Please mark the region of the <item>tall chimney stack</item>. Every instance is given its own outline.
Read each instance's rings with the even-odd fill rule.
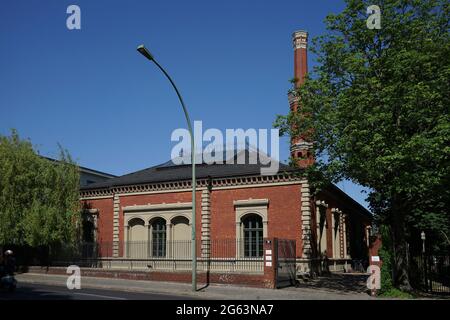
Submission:
[[[308,32],[301,30],[294,32],[292,36],[294,52],[294,78],[298,79],[295,85],[297,87],[304,83],[304,79],[308,71],[307,60],[307,54]]]
[[[292,37],[294,53],[294,77],[296,80],[294,88],[299,88],[304,83],[306,75],[308,71],[307,60],[308,33],[303,30],[293,32]],[[291,137],[291,157],[294,159],[298,159],[297,162],[300,167],[306,167],[314,163],[314,157],[312,153],[312,144],[303,137]],[[299,98],[292,93],[289,93],[288,98],[291,111],[298,112],[301,108]]]

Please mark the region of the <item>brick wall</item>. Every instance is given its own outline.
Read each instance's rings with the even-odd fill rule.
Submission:
[[[301,241],[300,185],[281,186],[217,190],[211,191],[211,239],[235,239],[236,235],[235,212],[233,201],[237,200],[258,199],[269,199],[268,210],[268,237],[288,238],[297,240],[297,255],[301,256]],[[120,202],[119,235],[120,241],[124,241],[124,216],[122,207],[136,205],[187,202],[191,202],[191,192],[173,192],[167,193],[140,195],[128,195],[120,196]],[[86,200],[85,205],[99,210],[99,220],[98,237],[99,241],[112,241],[113,225],[113,198],[104,199]],[[201,232],[201,191],[197,191],[196,198],[197,239],[200,240]],[[198,241],[198,253],[202,242]]]
[[[198,285],[213,283],[222,284],[234,284],[257,287],[269,288],[273,289],[276,288],[276,270],[277,268],[275,255],[274,257],[273,264],[269,266],[265,264],[264,269],[264,273],[260,274],[221,272],[197,272],[197,281]],[[141,271],[115,270],[88,268],[81,268],[81,277],[97,277],[121,279],[158,281],[181,282],[190,283],[192,280],[192,272],[160,271]],[[33,266],[28,268],[27,272],[34,273],[55,274],[68,276],[66,267],[43,267]],[[264,245],[264,249],[275,252],[274,248],[275,242],[273,238],[269,239],[265,239]]]
[[[84,201],[82,203],[82,207],[89,209],[98,209],[97,232],[97,242],[106,242],[111,243],[113,234],[113,201],[112,197],[105,199],[99,199]]]
[[[333,254],[332,247],[332,236],[333,230],[331,214],[332,216],[331,208],[338,208],[343,211],[344,214],[347,214],[349,219],[347,229],[349,229],[350,243],[351,250],[350,251],[350,255],[355,259],[367,257],[368,249],[363,238],[366,227],[371,225],[371,221],[369,217],[362,215],[347,203],[344,199],[340,199],[336,197],[331,197],[326,194],[320,193],[316,199],[325,201],[328,205],[326,212],[326,220],[328,225],[327,232],[327,257],[331,259]],[[316,218],[316,209],[314,204],[313,225],[313,230],[317,231]],[[316,233],[314,237],[317,237]]]
[[[121,279],[137,280],[160,281],[191,283],[191,272],[160,272],[154,271],[150,272],[140,271],[126,271],[116,270],[94,269],[81,268],[81,277],[95,277]],[[199,272],[197,275],[198,284],[199,288],[203,284],[209,283],[226,284],[236,284],[255,287],[272,288],[273,286],[273,282],[267,281],[264,275],[260,274],[242,274],[220,273],[212,273],[208,274],[204,272]],[[66,275],[66,268],[60,267],[30,267],[28,272],[33,273],[53,274],[62,275]]]
[[[233,203],[234,200],[260,199],[269,199],[268,210],[268,237],[288,238],[297,240],[297,254],[301,257],[301,233],[300,198],[300,185],[290,185],[286,186],[280,186],[238,189],[224,190],[216,190],[211,193],[211,239],[236,238],[235,209]]]

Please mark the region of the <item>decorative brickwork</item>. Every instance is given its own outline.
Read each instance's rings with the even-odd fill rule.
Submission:
[[[209,258],[210,254],[210,234],[211,216],[210,191],[208,187],[202,191],[201,198],[201,233],[202,231],[201,238],[201,256],[204,258]]]
[[[114,195],[113,202],[113,209],[114,207],[113,214],[113,257],[118,257],[119,255],[120,238],[119,237],[119,230],[120,222],[119,224],[120,206],[120,200],[118,195]]]
[[[302,184],[301,189],[301,231],[303,247],[302,258],[310,258],[312,249],[311,246],[312,233],[311,232],[311,211],[312,213],[311,207],[310,188],[308,182]]]

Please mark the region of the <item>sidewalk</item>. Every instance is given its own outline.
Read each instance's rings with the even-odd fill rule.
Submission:
[[[203,285],[198,284],[199,292],[191,292],[191,284],[166,282],[116,279],[107,278],[83,277],[81,280],[81,286],[87,288],[92,288],[134,292],[157,293],[184,296],[191,298],[221,300],[233,299],[240,300],[275,300],[279,299],[294,300],[367,300],[374,299],[365,293],[303,287],[299,288],[291,287],[277,290],[212,284],[202,289]],[[19,283],[33,283],[66,287],[67,276],[61,275],[56,275],[25,273],[15,276]]]

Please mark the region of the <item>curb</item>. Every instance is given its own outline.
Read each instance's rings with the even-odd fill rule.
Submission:
[[[337,299],[326,295],[331,292],[321,292],[319,291],[317,296],[301,297],[293,297],[292,295],[295,291],[290,290],[276,296],[254,293],[254,297],[250,297],[244,293],[240,295],[232,292],[220,293],[210,292],[207,288],[194,293],[185,288],[180,288],[166,289],[157,287],[155,288],[146,288],[129,285],[119,286],[121,285],[95,284],[90,283],[84,284],[82,282],[82,288],[95,289],[100,289],[127,292],[131,293],[156,294],[183,297],[187,299],[212,300],[227,300],[231,299],[236,300],[245,300],[249,299],[262,300],[317,300],[334,300]],[[50,275],[50,277],[58,277],[61,279],[45,279],[46,275],[38,273],[27,273],[27,274],[23,274],[25,278],[18,277],[19,288],[21,283],[40,284],[65,288],[65,276],[61,275]],[[367,297],[363,300],[377,300],[381,298]],[[360,299],[353,297],[349,297],[346,299],[355,300],[360,300]],[[86,277],[93,279],[104,280],[104,278]],[[27,280],[27,275],[31,276]],[[152,286],[150,282],[148,286]],[[315,289],[311,288],[304,288],[307,289]],[[269,291],[274,291],[272,290],[266,289]]]
[[[177,291],[171,291],[162,289],[152,289],[152,290],[136,287],[125,287],[112,285],[92,284],[82,284],[82,288],[97,289],[101,289],[134,293],[152,293],[166,295],[173,295],[194,298],[200,299],[217,300],[224,300],[229,299],[229,296],[213,293],[205,293],[209,296],[206,297],[201,295],[206,292],[203,291],[198,291],[197,293],[193,293],[179,290]],[[43,280],[29,279],[18,278],[18,284],[22,283],[39,284],[44,285],[55,286],[65,288],[64,284],[58,281],[42,279]],[[39,274],[29,274],[32,275],[41,275]]]

